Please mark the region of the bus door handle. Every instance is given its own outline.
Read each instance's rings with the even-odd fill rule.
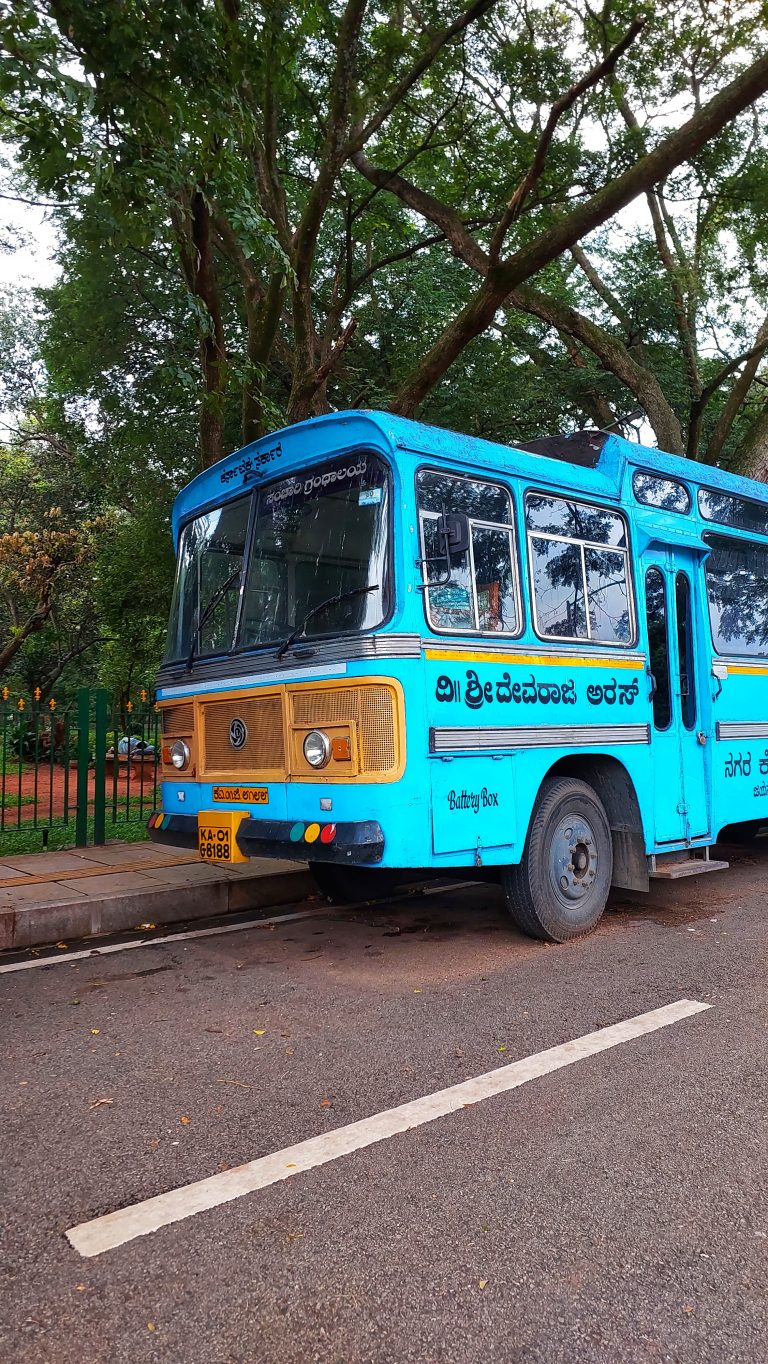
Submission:
[[[649,680],[650,687],[648,697],[649,700],[653,700],[657,691],[657,681],[655,676],[650,669],[645,669]]]

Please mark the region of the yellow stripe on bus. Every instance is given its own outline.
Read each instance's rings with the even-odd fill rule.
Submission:
[[[642,670],[644,666],[644,659],[608,658],[601,656],[560,656],[545,654],[509,654],[452,650],[426,649],[425,653],[426,659],[449,662],[465,662],[519,664],[523,666],[558,666],[577,667],[582,666],[629,670]]]
[[[743,675],[752,675],[765,676],[768,672],[768,665],[734,665],[729,663],[727,666],[728,675],[734,674]]]

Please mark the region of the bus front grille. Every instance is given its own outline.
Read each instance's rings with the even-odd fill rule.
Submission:
[[[396,739],[395,702],[392,690],[388,686],[367,684],[359,687],[332,688],[312,690],[297,690],[290,693],[292,708],[292,721],[295,726],[318,727],[352,723],[356,725],[360,744],[361,772],[374,774],[389,773],[397,766],[398,757]]]
[[[206,772],[258,775],[269,773],[274,779],[283,780],[285,773],[285,757],[282,715],[282,700],[279,694],[242,698],[233,698],[202,703],[202,769]],[[245,730],[245,740],[238,746],[232,743],[233,731],[236,740],[240,739],[242,730],[234,721],[240,721]]]
[[[189,737],[193,732],[194,725],[193,710],[193,704],[189,702],[162,706],[161,712],[163,737]]]

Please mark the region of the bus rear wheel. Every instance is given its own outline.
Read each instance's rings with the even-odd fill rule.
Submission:
[[[542,785],[534,808],[521,862],[502,870],[502,884],[510,914],[519,928],[529,936],[550,942],[563,943],[591,932],[603,913],[612,880],[612,841],[609,823],[603,806],[593,789],[583,781],[567,778],[548,778]]]

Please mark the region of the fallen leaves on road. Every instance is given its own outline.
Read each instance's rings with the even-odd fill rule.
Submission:
[[[90,1105],[90,1109],[94,1109],[102,1105],[109,1106],[113,1105],[114,1101],[113,1097],[102,1097],[97,1099]]]
[[[147,1322],[147,1327],[148,1331],[152,1332],[156,1332],[156,1325],[152,1322]]]
[[[61,941],[56,943],[56,946],[58,949],[65,950],[68,948],[68,943]]]
[[[479,1288],[484,1291],[489,1281],[486,1279],[479,1279]]]
[[[262,1036],[266,1034],[266,1029],[254,1029],[253,1031],[255,1036]]]
[[[158,926],[153,922],[145,922],[137,925],[137,930],[153,930]]]
[[[76,1284],[76,1291],[80,1292],[84,1292],[86,1290],[86,1286],[84,1283]]]
[[[182,1125],[189,1125],[191,1122],[191,1118],[187,1115],[181,1115],[179,1120]]]
[[[327,1108],[331,1107],[331,1100],[328,1098],[323,1098],[320,1102],[320,1108]]]
[[[90,1031],[92,1036],[98,1036],[100,1033],[100,1029],[96,1028],[92,1028]]]

